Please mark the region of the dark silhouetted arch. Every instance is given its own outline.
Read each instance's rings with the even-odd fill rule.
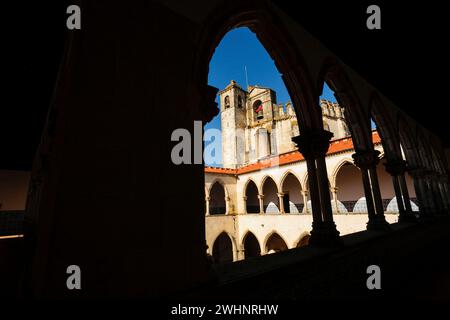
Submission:
[[[216,239],[213,246],[213,252],[212,250],[213,259],[215,263],[221,263],[232,262],[233,260],[233,249],[232,242],[230,238],[227,233],[223,232],[216,238]]]
[[[225,214],[226,212],[225,191],[223,185],[216,181],[211,188],[210,193],[210,209],[209,211],[211,215],[220,214]]]
[[[244,250],[245,259],[253,257],[260,256],[261,254],[261,250],[260,245],[257,239],[252,232],[248,232],[245,237],[244,240]]]

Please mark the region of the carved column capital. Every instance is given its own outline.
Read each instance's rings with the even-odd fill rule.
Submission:
[[[355,165],[361,169],[367,169],[375,167],[379,163],[380,159],[379,160],[380,151],[376,150],[369,150],[365,151],[358,151],[351,155],[354,160]]]
[[[265,196],[260,194],[256,196],[258,197],[258,199],[262,200],[264,197]]]
[[[390,160],[384,164],[386,170],[390,175],[394,176],[398,176],[404,174],[407,170],[407,164],[405,160]]]
[[[284,197],[285,193],[279,192],[281,193],[277,193],[278,197],[282,197],[280,198]]]
[[[316,159],[325,156],[328,150],[331,138],[333,137],[333,133],[323,129],[312,129],[308,130],[302,131],[300,135],[292,138],[292,140],[296,145],[299,151],[301,152],[305,159]]]

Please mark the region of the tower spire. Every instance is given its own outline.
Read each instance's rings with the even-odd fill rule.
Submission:
[[[245,70],[246,84],[246,88],[248,91],[249,84],[248,83],[248,79],[247,68],[245,64],[244,68]]]

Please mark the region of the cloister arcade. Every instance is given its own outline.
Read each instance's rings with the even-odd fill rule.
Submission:
[[[84,18],[92,27],[70,33],[45,125],[33,165],[26,205],[25,252],[17,269],[25,269],[26,291],[32,298],[167,297],[210,282],[213,277],[205,251],[205,237],[208,252],[216,262],[223,263],[269,254],[276,259],[277,251],[306,246],[340,247],[342,235],[366,229],[383,234],[395,222],[420,224],[449,212],[449,168],[439,139],[406,114],[409,106],[399,107],[344,63],[272,1],[247,0],[237,1],[214,0],[198,3],[169,1],[139,1],[129,8],[104,2],[84,2]],[[275,156],[277,165],[262,161],[245,168],[203,168],[199,164],[175,164],[170,156],[175,142],[169,138],[180,127],[192,133],[194,121],[210,122],[219,112],[216,100],[218,89],[208,83],[209,65],[215,50],[226,33],[237,27],[247,27],[255,34],[274,62],[290,96],[299,134],[289,137],[297,147],[295,151]],[[325,81],[334,92],[337,102],[343,107],[350,137],[332,141],[332,136],[324,122],[319,103]],[[66,290],[67,266],[76,263],[89,272],[81,290]],[[111,17],[120,17],[120,28],[111,27]],[[371,129],[371,119],[376,123],[377,131]],[[159,205],[151,205],[150,193]],[[343,262],[352,265],[352,256]]]
[[[364,88],[358,85],[360,78],[349,70],[335,56],[325,54],[315,61],[301,54],[299,50],[284,46],[291,38],[278,27],[270,23],[269,29],[257,12],[248,12],[246,16],[236,16],[226,21],[218,21],[218,25],[224,23],[222,31],[210,37],[214,48],[226,32],[236,26],[246,26],[254,31],[275,62],[292,99],[301,135],[292,137],[299,151],[276,156],[275,166],[259,163],[251,168],[223,169],[214,171],[210,168],[205,168],[206,198],[206,241],[210,248],[217,232],[229,232],[235,241],[233,245],[235,260],[266,253],[297,247],[298,243],[316,245],[340,245],[339,236],[361,230],[387,231],[391,222],[414,222],[445,211],[449,208],[448,181],[442,156],[436,157],[438,148],[432,152],[434,138],[368,84]],[[333,141],[329,126],[323,119],[322,109],[318,107],[321,94],[325,84],[332,90],[337,101],[343,110],[348,137]],[[227,210],[220,219],[214,219],[207,213],[216,211],[212,201],[218,197],[210,183],[211,179],[219,179],[226,176],[228,181],[220,184],[224,189]],[[249,227],[252,223],[264,226],[271,223],[271,228],[260,234]],[[307,240],[292,242],[293,232],[298,236],[305,233]],[[255,222],[244,222],[244,216],[252,216]],[[243,229],[249,229],[253,236],[242,235]],[[278,221],[269,222],[265,217],[279,217]],[[290,233],[289,240],[282,240],[286,233]],[[232,217],[232,222],[226,222],[226,216]],[[211,224],[213,219],[215,227],[208,229]],[[208,61],[213,52],[209,50]],[[251,253],[245,255],[246,247]],[[270,246],[266,241],[270,236]],[[305,228],[299,228],[305,222]]]
[[[206,214],[207,245],[211,248],[215,247],[216,240],[224,242],[226,238],[215,238],[224,232],[229,234],[236,243],[232,246],[220,245],[236,252],[227,256],[236,260],[260,255],[275,251],[280,251],[308,244],[312,220],[312,209],[309,190],[307,166],[304,159],[293,153],[286,155],[281,155],[281,159],[290,157],[289,161],[280,165],[243,173],[239,172],[248,170],[244,167],[236,170],[226,169],[205,168],[206,185],[206,207],[210,209]],[[368,221],[368,208],[363,187],[361,170],[356,166],[351,156],[354,152],[351,137],[331,142],[330,151],[325,159],[330,174],[328,178],[330,203],[337,226],[337,230],[343,235],[364,230]],[[392,177],[386,170],[385,154],[378,134],[375,130],[372,134],[375,148],[382,158],[376,170],[382,203],[382,209],[388,223],[398,222],[400,212]],[[407,173],[404,177],[405,188],[409,190],[409,206],[414,217],[419,217],[419,205],[415,191],[413,178]],[[277,234],[280,238],[274,236],[274,244],[267,245],[267,237],[272,233]],[[265,224],[264,232],[255,232],[260,228],[259,224]],[[288,235],[289,241],[282,240]],[[301,235],[301,239],[292,239]],[[217,203],[221,203],[219,207],[215,207]]]

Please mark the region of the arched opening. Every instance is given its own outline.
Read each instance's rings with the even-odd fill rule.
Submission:
[[[260,211],[259,201],[258,196],[258,190],[256,185],[251,179],[247,184],[245,192],[246,200],[246,212],[249,213],[259,213]]]
[[[246,259],[259,256],[261,255],[261,252],[260,245],[257,239],[252,232],[248,232],[245,237],[244,240],[244,258]]]
[[[300,213],[303,211],[304,203],[303,196],[301,192],[302,190],[301,185],[299,181],[295,175],[289,172],[285,177],[282,183],[283,203],[284,211],[287,213]]]
[[[244,199],[246,213],[279,213],[280,209],[278,189],[277,184],[270,177],[261,185],[259,177],[241,177],[232,172],[266,159],[280,154],[295,151],[295,144],[291,141],[292,136],[297,135],[305,120],[297,120],[297,114],[303,119],[302,113],[293,109],[303,101],[311,100],[310,94],[313,86],[308,82],[310,77],[306,73],[300,74],[297,70],[302,63],[300,53],[292,54],[292,48],[277,44],[284,37],[283,33],[276,37],[264,35],[277,33],[275,26],[268,29],[264,27],[253,18],[248,22],[252,29],[245,27],[246,21],[238,21],[235,26],[232,21],[236,18],[230,17],[228,21],[220,21],[228,26],[217,35],[206,32],[205,38],[210,39],[215,48],[208,48],[207,58],[210,58],[209,73],[204,68],[199,82],[203,83],[206,73],[208,77],[208,86],[219,89],[215,101],[219,107],[219,113],[205,125],[205,132],[211,129],[220,129],[220,146],[214,150],[220,160],[208,163],[208,154],[204,155],[206,165],[220,163],[223,174],[229,174],[227,184],[230,195],[226,202],[230,212],[234,212],[234,208],[241,208]],[[257,255],[256,243],[250,234],[243,245],[249,246],[249,255]],[[290,60],[295,62],[296,70],[290,77],[280,78],[281,70],[293,70],[288,65]],[[228,223],[237,217],[231,216],[213,218],[207,217],[207,222]],[[237,181],[251,179],[246,185],[243,193],[232,185],[233,178]],[[302,91],[289,90],[296,96],[290,97],[284,81],[292,87],[304,84]],[[217,231],[217,225],[206,223],[206,234]],[[205,140],[205,153],[209,146],[217,140]],[[259,41],[260,40],[271,49],[269,54]],[[280,118],[284,121],[283,126],[275,125]],[[212,189],[208,199],[214,202]],[[234,239],[239,237],[230,231],[229,235]],[[217,211],[210,210],[210,214],[217,214]],[[206,174],[217,171],[205,170]],[[265,249],[262,243],[259,252]],[[247,13],[246,18],[250,15],[259,13]],[[252,32],[258,32],[258,37]],[[258,186],[253,182],[258,180]],[[240,182],[235,183],[241,187]]]
[[[233,260],[233,247],[232,242],[228,234],[224,232],[222,232],[216,239],[213,246],[212,254],[214,263],[223,263],[232,262]]]
[[[367,213],[367,205],[365,199],[364,191],[361,184],[361,173],[359,169],[352,163],[347,161],[338,169],[336,176],[336,180],[335,184],[337,189],[337,193],[338,205],[343,207],[344,212]]]
[[[216,181],[211,188],[210,193],[210,200],[209,205],[210,203],[209,213],[212,215],[225,214],[226,212],[225,190],[223,185],[217,181]]]
[[[229,96],[225,96],[224,101],[224,108],[226,108],[226,109],[230,107],[230,100]]]
[[[253,104],[253,109],[254,117],[256,120],[260,120],[264,118],[264,112],[263,105],[261,100],[256,100]]]
[[[365,125],[360,111],[358,107],[358,100],[351,84],[340,66],[334,62],[330,62],[330,65],[324,65],[323,74],[323,84],[320,105],[324,122],[333,134],[332,140],[338,140],[348,138],[352,138],[353,149],[364,149],[368,144],[367,138],[365,134],[370,131]],[[333,188],[330,188],[332,209],[333,213],[337,214],[350,212],[354,211],[354,205],[358,202],[363,205],[360,212],[367,212],[362,181],[362,177],[356,167],[349,167],[346,161],[336,174],[336,180]]]
[[[290,135],[277,133],[276,126],[269,126],[266,122],[281,116],[289,116],[286,122],[286,126],[291,126],[292,131],[299,126],[293,106],[299,104],[300,99],[292,100],[278,69],[283,64],[275,66],[273,54],[282,57],[276,52],[286,48],[282,47],[271,46],[270,55],[260,41],[267,38],[257,36],[240,20],[239,27],[227,29],[221,36],[220,42],[214,43],[217,47],[211,51],[208,78],[208,85],[219,89],[215,102],[219,105],[219,113],[205,125],[205,131],[212,129],[221,129],[220,143],[219,147],[215,149],[217,161],[208,161],[209,152],[205,156],[205,163],[210,166],[219,164],[226,168],[234,168],[255,162],[265,157],[291,151],[293,145]],[[210,150],[209,145],[217,144],[216,139],[207,139],[205,143],[205,150]],[[291,105],[290,113],[285,112],[285,105]],[[215,39],[219,40],[218,35],[209,35]],[[256,29],[253,21],[250,25]],[[286,57],[281,61],[286,62]]]
[[[281,237],[281,236],[276,233],[274,233],[267,239],[266,246],[266,252],[269,254],[273,253],[287,250],[288,248],[285,242]]]
[[[279,206],[278,189],[275,182],[274,181],[271,177],[267,177],[264,182],[262,187],[264,199],[263,197],[263,208],[265,213],[279,213]]]
[[[309,243],[310,235],[306,235],[304,236],[298,241],[296,246],[297,248],[307,246]]]

